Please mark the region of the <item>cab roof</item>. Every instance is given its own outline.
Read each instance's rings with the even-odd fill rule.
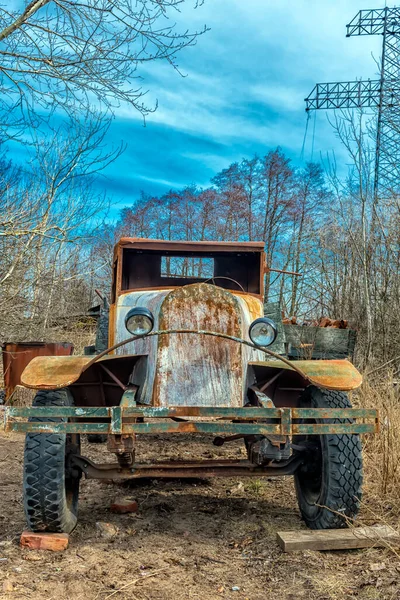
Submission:
[[[220,241],[176,241],[123,237],[118,242],[114,248],[114,255],[116,256],[118,249],[122,247],[141,250],[166,251],[164,250],[173,251],[204,252],[206,253],[215,252],[254,252],[259,253],[264,252],[265,243],[261,241],[232,242]]]

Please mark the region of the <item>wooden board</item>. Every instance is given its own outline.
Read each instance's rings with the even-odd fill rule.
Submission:
[[[390,545],[400,545],[400,535],[395,530],[388,526],[375,526],[371,527],[360,527],[348,529],[314,530],[277,532],[277,540],[280,546],[285,552],[289,552],[301,550],[330,550],[353,549],[369,547],[375,546],[378,547]]]

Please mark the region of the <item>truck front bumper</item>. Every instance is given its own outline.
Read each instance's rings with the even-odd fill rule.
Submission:
[[[378,410],[372,409],[275,408],[252,407],[234,408],[208,407],[171,407],[165,408],[145,406],[83,407],[53,407],[3,407],[4,417],[4,428],[5,432],[36,433],[77,433],[86,434],[90,433],[115,435],[128,434],[197,433],[217,435],[282,435],[280,436],[376,433],[379,429],[379,419]]]

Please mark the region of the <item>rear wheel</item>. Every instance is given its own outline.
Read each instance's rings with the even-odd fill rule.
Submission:
[[[358,434],[328,434],[317,436],[296,436],[293,440],[294,444],[307,445],[305,462],[295,474],[295,485],[300,511],[308,527],[312,529],[326,529],[347,527],[349,519],[353,519],[357,516],[361,497],[362,477],[362,462],[360,438]],[[300,400],[300,407],[319,408],[351,408],[351,404],[346,394],[338,391],[323,390],[310,385],[303,394]],[[330,423],[345,423],[344,419],[333,419]]]
[[[62,434],[28,433],[25,441],[23,487],[23,496],[25,513],[28,526],[32,531],[41,531],[70,533],[76,525],[77,518],[80,472],[67,470],[68,454],[80,454],[80,436],[76,434]],[[36,395],[32,405],[37,407],[66,406],[73,406],[73,397],[67,389],[39,391]],[[40,422],[61,422],[66,419],[32,418],[31,421]]]

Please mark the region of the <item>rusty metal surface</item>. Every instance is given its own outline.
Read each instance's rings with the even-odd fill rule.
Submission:
[[[243,294],[232,292],[238,302],[239,310],[239,318],[241,325],[241,338],[250,342],[248,333],[251,323],[256,319],[263,316],[263,304],[261,300],[247,294]],[[242,370],[243,375],[242,384],[242,405],[246,403],[247,393],[248,388],[254,383],[251,372],[248,368],[250,361],[262,360],[265,356],[259,349],[245,344],[241,344]]]
[[[213,340],[193,340],[182,334],[170,341],[165,339],[157,340],[151,336],[132,341],[115,351],[119,354],[131,354],[140,353],[149,355],[147,376],[140,393],[140,402],[159,405],[175,403],[173,388],[169,386],[172,377],[174,381],[181,380],[181,390],[177,391],[184,402],[191,398],[190,403],[195,405],[197,396],[203,388],[202,405],[208,396],[209,403],[227,402],[227,394],[233,391],[235,405],[242,403],[247,387],[246,375],[249,361],[262,359],[263,355],[259,350],[246,347],[236,348],[231,344]],[[115,332],[114,337],[116,343],[123,342],[126,338],[125,317],[129,309],[135,306],[142,306],[151,310],[155,318],[155,329],[204,329],[224,333],[232,333],[240,338],[248,338],[248,329],[251,322],[263,314],[263,306],[261,300],[250,295],[226,291],[221,288],[202,283],[190,285],[175,289],[129,292],[120,296],[117,301],[114,323]],[[239,377],[240,371],[242,375],[240,384],[241,395],[233,383],[234,376]],[[229,369],[229,361],[235,353],[237,363],[234,369]],[[220,391],[227,379],[229,383],[222,401]],[[217,390],[212,389],[211,377],[220,379],[222,375],[223,380],[216,382]],[[218,357],[222,357],[225,362],[217,364]],[[236,320],[236,328],[232,324],[232,319]],[[240,356],[241,366],[239,369],[238,356]],[[155,389],[153,382],[157,380]]]
[[[115,316],[115,343],[123,342],[130,335],[125,326],[125,317],[129,310],[134,307],[144,307],[149,309],[155,317],[154,328],[156,331],[159,326],[159,315],[162,303],[171,290],[154,290],[146,292],[131,292],[121,295],[117,301]],[[127,354],[131,355],[138,354],[148,355],[149,359],[147,367],[147,374],[140,391],[140,402],[150,404],[152,400],[154,382],[156,373],[157,361],[157,348],[158,342],[155,336],[146,337],[134,340],[116,349],[116,355],[123,355]]]
[[[91,360],[85,368],[89,367],[104,356],[117,350],[121,347],[132,342],[145,337],[148,338],[155,336],[162,336],[183,334],[214,337],[233,341],[237,343],[245,345],[256,350],[260,357],[265,354],[283,363],[303,377],[305,375],[297,365],[298,361],[290,361],[286,358],[267,348],[262,348],[242,338],[218,332],[202,330],[182,329],[170,329],[168,330],[161,330],[155,331],[139,336],[133,336],[122,341],[103,351],[93,358]],[[261,367],[265,365],[262,361],[258,361]],[[253,361],[251,364],[258,365],[257,361]],[[275,366],[280,363],[271,362]]]
[[[40,356],[31,360],[22,374],[21,379],[21,384],[27,388],[36,389],[57,389],[69,386],[77,382],[83,371],[92,361],[92,356]],[[119,359],[119,357],[105,355],[104,357],[100,357],[99,361],[104,362],[111,371],[112,369],[112,362]],[[137,354],[131,359],[138,359]]]
[[[348,360],[342,359],[336,360],[316,360],[292,361],[292,366],[289,362],[263,361],[254,361],[249,364],[254,366],[270,368],[289,369],[295,370],[311,383],[322,388],[334,390],[349,391],[358,388],[362,382],[362,376],[354,366]]]
[[[118,480],[142,478],[180,478],[207,477],[262,476],[273,476],[292,475],[303,461],[301,456],[293,456],[288,460],[275,466],[262,467],[256,466],[246,460],[240,461],[222,460],[218,461],[186,462],[178,463],[174,462],[136,463],[125,469],[116,464],[96,464],[87,458],[74,455],[71,459],[71,465],[82,470],[87,479],[114,479]]]
[[[259,367],[271,370],[278,368],[283,368],[292,370],[298,373],[302,378],[311,382],[320,387],[330,389],[337,389],[345,391],[354,389],[360,385],[362,381],[362,376],[352,364],[348,360],[312,361],[291,361],[284,357],[266,348],[259,348],[252,343],[244,339],[227,334],[203,330],[179,329],[174,330],[163,330],[153,331],[146,335],[146,337],[177,335],[183,334],[205,336],[230,340],[254,349],[260,354],[265,354],[274,358],[276,360],[262,361],[251,361],[249,365]],[[90,361],[89,365],[94,363],[102,357],[118,348],[135,340],[139,337],[145,337],[145,336],[132,336],[99,354]],[[321,375],[324,370],[324,363],[326,366],[326,373],[336,377],[336,383],[331,381],[332,385],[329,385],[329,378],[327,378],[328,385],[324,385]],[[302,370],[301,366],[309,364],[308,375]],[[335,385],[340,383],[342,378],[344,387],[335,387]],[[341,366],[344,367],[343,376],[339,375]]]
[[[116,454],[118,463],[122,467],[127,467],[131,466],[134,460],[135,450],[134,446],[135,438],[134,434],[130,434],[118,435],[112,434],[108,435],[107,442],[107,450],[112,453]]]
[[[200,336],[195,340],[184,334],[159,337],[158,342],[156,377],[152,402],[156,406],[178,405],[197,406],[242,406],[243,402],[248,356],[244,357],[241,345],[232,340],[214,339],[210,336]],[[184,329],[215,331],[230,336],[241,338],[251,319],[247,305],[230,292],[216,286],[204,283],[198,283],[175,289],[166,296],[160,309],[159,326],[161,330]]]
[[[73,344],[66,342],[4,342],[2,346],[3,368],[5,388],[5,399],[8,400],[12,394],[16,386],[21,384],[21,376],[25,368],[35,357],[42,356],[68,356],[72,354],[74,348]]]
[[[375,409],[353,408],[300,408],[284,409],[273,407],[244,407],[240,408],[222,407],[201,407],[179,406],[170,407],[134,406],[104,407],[52,407],[7,407],[6,412],[8,418],[26,417],[77,418],[87,418],[94,419],[107,417],[111,418],[114,411],[118,410],[124,417],[162,419],[177,417],[195,417],[233,420],[238,419],[246,421],[261,420],[270,418],[279,419],[283,410],[289,410],[295,419],[302,418],[306,419],[359,418],[376,419],[379,412]]]
[[[109,408],[63,407],[12,407],[5,409],[5,430],[19,432],[31,431],[41,433],[106,433],[116,435],[139,433],[143,434],[166,433],[194,433],[234,435],[238,434],[247,435],[320,435],[336,433],[375,433],[379,426],[379,415],[375,409],[357,409],[263,408],[183,407],[132,407],[114,406]],[[213,421],[186,421],[179,420],[169,421],[165,419],[183,416],[213,417]],[[40,422],[30,422],[18,420],[22,418],[27,419],[32,417],[41,418]],[[67,422],[68,418],[73,418],[74,422]],[[61,417],[64,421],[53,421]],[[153,420],[143,422],[146,417]],[[142,422],[132,422],[140,418]]]
[[[242,324],[242,333],[243,337],[247,337],[249,339],[247,335],[248,330],[248,326],[256,319],[263,316],[263,309],[264,309],[262,301],[258,298],[246,293],[242,293],[234,291],[231,291],[232,295],[234,295],[242,306],[242,313],[246,318],[247,322]]]
[[[91,356],[74,356],[60,357],[48,356],[46,357],[36,357],[26,367],[21,377],[21,383],[26,387],[36,389],[55,389],[68,386],[75,382],[80,376],[83,366],[90,362]]]
[[[124,237],[119,240],[114,249],[114,258],[118,255],[119,248],[124,247],[131,247],[136,249],[151,250],[160,250],[158,251],[168,250],[206,252],[214,251],[223,252],[250,252],[256,252],[263,253],[265,244],[261,241],[245,242],[191,241],[178,241],[160,240],[141,238],[132,238]]]

